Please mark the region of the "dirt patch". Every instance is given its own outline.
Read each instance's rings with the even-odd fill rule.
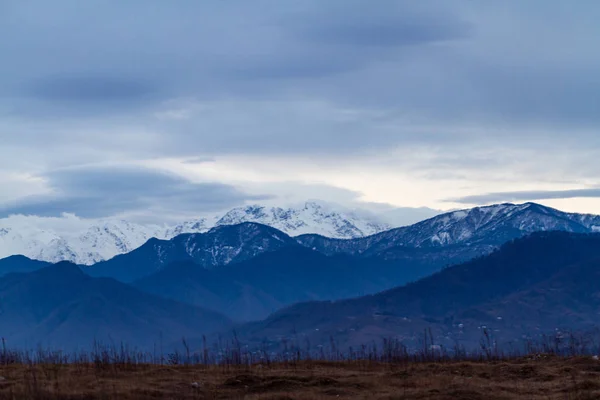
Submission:
[[[583,400],[600,398],[600,373],[596,371],[599,362],[590,358],[564,359],[550,357],[498,362],[454,362],[387,364],[372,362],[320,363],[302,362],[293,364],[252,367],[185,366],[171,367],[144,365],[130,365],[122,369],[117,366],[99,369],[92,364],[51,366],[43,365],[20,365],[0,366],[0,375],[6,378],[0,382],[0,400],[30,399],[39,400],[80,400],[203,399],[236,399],[257,400],[291,399],[306,400],[335,398],[367,400],[386,399],[432,399],[509,400],[516,399],[545,400]]]
[[[223,386],[228,387],[236,388],[243,387],[241,388],[253,386],[261,384],[263,380],[261,377],[253,375],[239,375],[231,378],[227,378],[223,384]]]

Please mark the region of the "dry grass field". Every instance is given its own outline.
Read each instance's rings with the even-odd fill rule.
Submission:
[[[557,399],[600,399],[600,362],[589,357],[565,358],[542,356],[495,362],[450,362],[389,364],[362,362],[335,363],[329,362],[301,362],[297,364],[275,364],[270,366],[234,367],[212,366],[108,365],[81,364],[65,365],[14,365],[0,366],[0,399],[193,399],[370,399],[480,399],[491,400],[514,399],[542,400]]]

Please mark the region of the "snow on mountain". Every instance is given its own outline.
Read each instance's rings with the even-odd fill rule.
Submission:
[[[314,233],[337,238],[356,238],[383,231],[391,227],[381,222],[375,217],[316,202],[308,202],[297,207],[285,208],[273,207],[269,208],[257,205],[235,208],[222,215],[199,218],[173,226],[145,225],[137,224],[121,220],[87,221],[68,214],[60,218],[45,218],[21,216],[13,216],[0,220],[0,258],[18,254],[34,259],[52,262],[66,260],[86,265],[109,259],[119,254],[127,253],[139,247],[151,238],[170,239],[183,233],[203,233],[216,226],[253,222],[271,226],[292,236],[309,233]]]
[[[485,249],[491,249],[507,241],[533,232],[558,230],[576,233],[588,233],[600,231],[600,216],[567,213],[534,203],[512,204],[507,203],[450,212],[429,219],[410,226],[393,229],[364,238],[347,241],[331,240],[309,235],[298,239],[306,246],[317,249],[327,254],[344,253],[353,253],[376,254],[394,247],[432,248],[459,245],[480,246]]]
[[[84,264],[88,265],[93,263],[111,258],[118,254],[127,253],[137,248],[153,237],[164,237],[165,233],[165,228],[160,226],[152,225],[143,225],[133,224],[122,220],[120,221],[110,221],[103,224],[90,227],[86,232],[78,236],[75,242],[79,245],[77,248],[77,253]]]
[[[254,222],[270,226],[293,236],[312,234],[338,239],[355,239],[347,241],[326,240],[303,236],[300,240],[306,245],[319,248],[326,253],[347,252],[382,251],[393,246],[434,247],[473,243],[493,246],[534,231],[559,230],[571,232],[600,232],[600,216],[566,213],[533,203],[519,204],[500,204],[446,213],[409,226],[393,229],[376,215],[314,201],[309,201],[298,206],[286,208],[261,206],[257,205],[235,208],[221,215],[198,218],[174,226],[144,225],[120,220],[88,221],[68,214],[60,218],[48,218],[17,216],[0,219],[0,258],[21,254],[33,259],[54,262],[66,260],[81,264],[90,265],[136,249],[152,238],[169,239],[184,233],[203,233],[216,226]],[[319,247],[314,241],[323,241]]]
[[[236,208],[230,211],[217,221],[215,225],[231,225],[246,222],[260,223],[280,230],[292,236],[296,236],[309,233],[318,234],[329,237],[348,239],[362,237],[390,229],[391,225],[378,221],[375,217],[370,218],[353,211],[336,208],[318,202],[310,201],[298,207],[290,208],[255,206]]]
[[[2,225],[0,228],[0,257],[2,257],[19,254],[32,256],[40,253],[42,249],[51,243],[57,243],[62,239],[56,233],[45,229],[37,229],[30,227],[25,227],[28,229],[21,229],[17,227]]]
[[[524,234],[540,231],[550,231],[555,230],[579,233],[592,232],[595,225],[600,225],[600,216],[565,213],[561,211],[534,203],[512,204],[508,203],[456,211],[441,215],[405,228],[400,228],[390,231],[398,239],[404,244],[417,247],[442,246],[467,243],[487,242],[500,244],[510,237],[518,237]]]
[[[129,252],[140,246],[152,237],[164,236],[165,228],[160,226],[135,224],[120,220],[112,221],[96,221],[92,226],[89,222],[77,219],[81,223],[73,230],[65,230],[64,221],[57,219],[55,228],[46,227],[46,220],[42,218],[38,226],[35,219],[31,217],[18,218],[10,217],[0,221],[0,258],[18,254],[34,259],[52,262],[57,262],[65,260],[87,265],[110,258],[118,254]],[[70,219],[77,218],[73,216],[64,217]]]
[[[87,270],[89,274],[98,277],[111,277],[124,282],[132,282],[156,272],[174,263],[191,262],[204,268],[209,269],[247,260],[264,253],[275,251],[284,247],[299,246],[295,239],[274,228],[259,224],[251,223],[244,223],[231,226],[222,225],[215,227],[204,233],[183,234],[168,240],[152,239],[133,251],[96,264]]]
[[[594,232],[600,232],[600,216],[596,215],[586,214],[579,214],[572,213],[568,214],[569,218],[577,221],[590,229]]]
[[[192,220],[167,228],[163,235],[156,237],[169,239],[177,236],[181,234],[190,233],[199,233],[208,231],[211,227],[215,226],[215,224],[219,217],[214,217],[210,218],[200,218]]]

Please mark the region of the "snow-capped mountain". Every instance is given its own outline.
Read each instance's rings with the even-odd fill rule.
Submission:
[[[483,241],[490,243],[504,243],[511,236],[520,236],[524,234],[540,231],[550,231],[554,230],[578,233],[592,232],[596,226],[600,226],[600,216],[595,216],[566,213],[534,203],[516,204],[502,204],[457,211],[441,215],[411,226],[391,231],[405,245],[419,247],[442,246]]]
[[[318,234],[329,237],[349,239],[367,236],[390,229],[391,226],[372,217],[368,218],[355,212],[332,207],[314,201],[307,202],[299,207],[293,208],[288,208],[256,206],[251,206],[240,208],[236,208],[228,212],[216,222],[216,225],[232,225],[247,222],[259,223],[273,227],[292,236],[296,236],[309,233]]]
[[[377,254],[395,247],[428,248],[448,247],[455,245],[481,246],[482,249],[491,249],[507,241],[538,231],[550,231],[554,230],[581,233],[600,232],[600,216],[568,213],[534,203],[512,204],[507,203],[456,211],[443,214],[410,226],[393,229],[367,237],[350,240],[336,240],[313,235],[303,236],[297,239],[306,246],[317,249],[327,254],[343,253],[362,254]]]
[[[36,225],[36,220],[26,217],[0,219],[0,258],[21,254],[33,259],[54,262],[66,260],[85,265],[90,265],[136,249],[152,238],[167,240],[185,233],[203,233],[217,226],[254,222],[273,227],[291,236],[300,236],[299,241],[303,244],[329,254],[341,252],[368,254],[375,254],[394,247],[433,248],[466,244],[490,249],[506,241],[534,231],[561,230],[571,232],[600,232],[600,216],[566,213],[533,203],[517,205],[511,204],[502,204],[451,212],[434,217],[410,226],[393,229],[377,217],[365,212],[347,210],[343,208],[312,201],[290,208],[255,206],[235,208],[223,214],[203,217],[172,226],[148,225],[137,224],[121,220],[97,221],[91,223],[68,215],[69,229],[56,229],[48,222]]]
[[[99,261],[114,257],[116,255],[132,251],[153,237],[164,237],[166,228],[160,226],[135,224],[120,220],[112,221],[101,221],[82,230],[67,231],[48,228],[43,229],[31,224],[22,226],[18,225],[14,227],[6,226],[6,222],[11,222],[10,218],[6,220],[0,220],[0,258],[18,254],[34,259],[52,262],[57,262],[66,260],[81,264],[89,265]]]
[[[107,261],[98,263],[87,269],[88,273],[94,276],[110,277],[126,282],[130,282],[158,271],[172,263],[190,261],[197,265],[207,269],[247,260],[261,254],[292,246],[300,247],[295,239],[276,229],[265,225],[252,223],[243,223],[230,226],[223,225],[215,227],[204,233],[181,234],[169,240],[151,239],[140,247],[126,254],[119,255]]]
[[[199,218],[181,223],[174,226],[142,225],[120,220],[95,221],[86,225],[85,221],[69,215],[70,229],[56,229],[46,221],[42,224],[30,217],[8,218],[0,220],[0,258],[18,254],[34,259],[55,262],[66,260],[85,265],[90,265],[100,261],[109,259],[119,254],[127,253],[139,247],[151,238],[170,239],[184,233],[203,233],[216,226],[253,222],[271,226],[292,236],[313,233],[338,238],[356,238],[380,232],[390,228],[387,224],[380,222],[377,217],[363,213],[346,210],[341,207],[325,205],[314,201],[290,208],[266,207],[257,205],[235,208],[223,214]]]

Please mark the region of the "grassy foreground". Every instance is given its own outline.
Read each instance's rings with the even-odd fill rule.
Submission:
[[[385,364],[365,361],[340,363],[308,361],[291,364],[256,365],[251,367],[233,366],[171,366],[123,364],[104,365],[90,364],[56,365],[12,365],[0,366],[0,399],[322,399],[337,398],[360,399],[483,399],[491,400],[510,399],[600,399],[600,362],[590,357],[564,358],[549,356],[533,356],[514,360],[491,362],[452,362]]]

